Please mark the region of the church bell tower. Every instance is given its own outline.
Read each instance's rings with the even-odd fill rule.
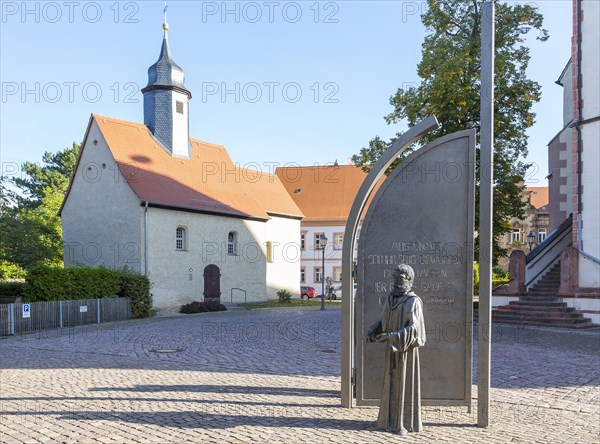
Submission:
[[[144,123],[163,146],[169,151],[172,156],[188,158],[190,154],[189,131],[189,111],[188,102],[191,98],[191,93],[185,88],[183,71],[174,61],[171,56],[168,39],[168,26],[165,15],[165,21],[163,25],[164,35],[159,60],[148,69],[148,85],[140,91],[144,94]]]

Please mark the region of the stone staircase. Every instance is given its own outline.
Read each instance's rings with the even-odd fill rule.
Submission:
[[[588,328],[593,326],[589,318],[584,318],[582,313],[562,302],[557,295],[560,283],[560,262],[547,271],[537,283],[531,287],[525,297],[521,297],[519,301],[511,301],[508,305],[500,306],[493,310],[492,315],[493,321],[497,322],[569,328]]]

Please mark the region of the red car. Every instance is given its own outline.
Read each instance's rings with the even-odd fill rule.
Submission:
[[[318,295],[314,287],[308,286],[301,286],[301,290],[300,295],[302,299],[307,300],[310,298],[314,298]]]

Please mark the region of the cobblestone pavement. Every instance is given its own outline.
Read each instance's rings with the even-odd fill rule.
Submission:
[[[367,443],[410,442],[500,442],[553,443],[600,442],[600,363],[598,331],[574,332],[496,325],[492,350],[492,428],[476,428],[476,405],[471,414],[464,408],[424,408],[424,432],[401,438],[373,429],[377,408],[342,409],[339,401],[340,365],[340,310],[334,307],[322,312],[312,307],[301,309],[267,309],[181,316],[58,330],[0,340],[1,375],[0,442],[163,443],[235,443],[258,442],[281,443],[322,442]]]

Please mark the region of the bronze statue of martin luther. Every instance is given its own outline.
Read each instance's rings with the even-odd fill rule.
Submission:
[[[414,280],[414,270],[408,265],[401,264],[393,273],[393,288],[386,300],[379,320],[373,324],[364,337],[365,341],[382,343],[386,345],[384,375],[379,412],[377,423],[378,428],[404,436],[409,432],[422,432],[420,376],[419,348],[425,345],[426,339],[422,300],[411,290]]]

